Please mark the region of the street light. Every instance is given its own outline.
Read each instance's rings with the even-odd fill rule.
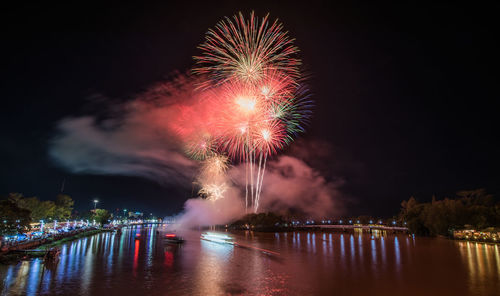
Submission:
[[[98,200],[96,199],[93,200],[94,205],[94,209],[96,209],[96,204],[97,206]]]

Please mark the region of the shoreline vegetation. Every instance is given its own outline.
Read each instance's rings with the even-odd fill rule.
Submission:
[[[28,249],[10,250],[0,253],[0,264],[10,264],[15,263],[21,260],[28,259],[44,257],[47,251],[54,247],[58,247],[66,243],[79,239],[92,236],[101,233],[114,231],[111,229],[106,229],[102,228],[100,229],[94,229],[82,232],[76,233],[74,235],[57,238],[49,238],[41,240],[40,244],[36,244],[35,249],[31,248]]]
[[[417,201],[413,196],[408,200],[401,203],[401,210],[398,219],[406,222],[410,232],[419,236],[443,236],[459,240],[499,242],[500,238],[500,203],[496,201],[492,195],[487,193],[484,189],[476,189],[478,190],[462,191],[457,192],[455,197],[446,197],[439,201],[434,195],[431,201],[422,203]]]

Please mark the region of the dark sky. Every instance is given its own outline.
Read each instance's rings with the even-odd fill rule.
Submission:
[[[423,2],[362,4],[351,1],[333,6],[328,2],[302,1],[294,4],[290,1],[249,1],[247,5],[236,1],[203,2],[179,1],[157,5],[127,5],[119,3],[91,7],[86,1],[66,6],[52,6],[46,3],[19,7],[3,7],[1,13],[2,50],[0,126],[0,196],[15,191],[49,200],[58,193],[62,180],[66,179],[66,192],[76,200],[76,208],[83,210],[90,208],[92,199],[97,196],[105,208],[126,208],[161,214],[171,214],[179,211],[190,193],[181,188],[163,187],[151,181],[130,177],[75,175],[59,169],[48,158],[48,141],[53,136],[56,122],[64,117],[81,114],[88,109],[88,98],[97,93],[115,99],[126,99],[167,77],[176,70],[184,72],[193,65],[192,56],[200,53],[195,47],[203,41],[204,33],[224,16],[254,9],[259,16],[269,11],[272,18],[278,17],[296,40],[304,63],[312,77],[310,82],[316,104],[315,113],[305,141],[327,141],[333,147],[330,157],[323,162],[324,167],[330,167],[329,177],[341,177],[346,180],[342,191],[350,198],[347,214],[392,215],[398,211],[400,201],[414,194],[420,201],[429,200],[433,194],[442,197],[463,189],[484,188],[497,195],[500,188],[498,118],[498,54],[496,25],[498,6],[478,6],[472,1],[463,6]]]

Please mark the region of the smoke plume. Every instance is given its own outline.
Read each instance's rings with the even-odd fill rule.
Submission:
[[[130,101],[110,106],[103,118],[92,115],[62,119],[57,125],[57,133],[50,143],[49,152],[52,159],[60,166],[74,173],[138,176],[154,180],[160,183],[181,184],[185,183],[189,184],[196,171],[196,163],[184,156],[180,142],[172,124],[179,120],[179,108],[187,108],[193,104],[193,96],[194,82],[183,78],[179,78],[173,82],[158,85],[152,88],[147,92]]]

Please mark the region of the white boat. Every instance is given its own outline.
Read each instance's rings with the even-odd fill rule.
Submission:
[[[233,238],[226,234],[220,233],[211,232],[201,233],[201,239],[208,241],[219,243],[228,244],[235,244]]]

